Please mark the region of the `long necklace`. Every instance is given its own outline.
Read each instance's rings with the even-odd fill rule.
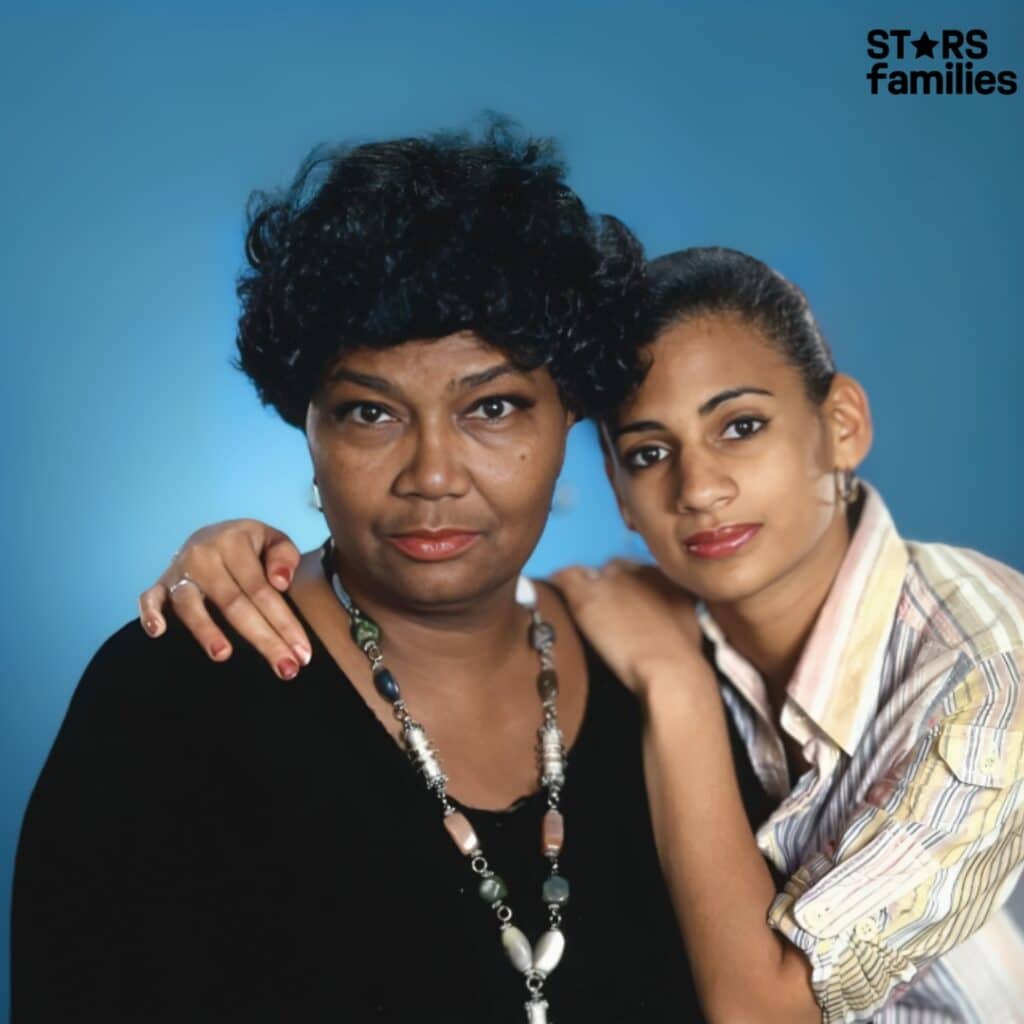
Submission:
[[[370,662],[375,690],[390,704],[401,729],[401,744],[431,791],[441,802],[443,825],[479,880],[478,893],[495,913],[504,950],[513,967],[524,976],[528,999],[524,1005],[527,1024],[548,1024],[548,1003],[542,992],[546,977],[558,966],[565,948],[561,910],[569,900],[569,883],[558,871],[558,860],[564,841],[564,824],[559,804],[567,766],[562,733],[558,726],[556,702],[558,687],[553,651],[556,631],[537,610],[535,586],[524,576],[518,580],[516,599],[530,613],[529,642],[539,655],[540,667],[537,683],[543,714],[536,748],[539,782],[546,793],[547,805],[541,828],[541,851],[548,863],[549,873],[542,886],[541,898],[548,910],[548,928],[533,947],[524,933],[512,923],[513,911],[506,901],[509,892],[503,879],[491,869],[471,823],[453,804],[447,793],[447,779],[435,748],[423,728],[409,713],[394,675],[384,664],[381,628],[355,604],[333,568],[331,540],[324,545],[323,567],[336,596],[349,617],[351,637]]]

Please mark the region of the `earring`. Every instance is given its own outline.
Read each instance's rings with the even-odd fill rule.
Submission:
[[[320,493],[315,477],[312,482],[311,489],[312,502],[318,511],[322,513],[323,511],[323,507]]]
[[[843,469],[836,467],[834,471],[836,494],[838,501],[846,505],[853,503],[859,495],[860,484],[852,469]]]

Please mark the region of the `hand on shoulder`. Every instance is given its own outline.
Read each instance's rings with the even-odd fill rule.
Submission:
[[[310,640],[280,592],[290,587],[301,555],[286,534],[258,520],[237,519],[206,526],[190,536],[155,584],[139,597],[140,619],[148,636],[160,637],[167,629],[164,614],[168,606],[213,661],[224,661],[232,656],[232,644],[207,610],[207,602],[219,610],[230,625],[257,649],[281,679],[292,679],[311,658]]]
[[[701,651],[701,638],[693,597],[668,580],[655,566],[615,558],[600,569],[573,566],[555,573],[550,580],[563,594],[577,625],[625,685],[642,697],[653,677],[667,664],[681,668],[706,667]]]

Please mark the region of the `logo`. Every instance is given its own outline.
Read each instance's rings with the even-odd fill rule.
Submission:
[[[1017,73],[1012,70],[995,70],[982,64],[989,56],[988,33],[981,29],[945,29],[932,35],[923,30],[916,37],[910,29],[876,29],[867,32],[867,55],[873,62],[866,76],[871,94],[910,95],[1015,95],[1018,90]]]

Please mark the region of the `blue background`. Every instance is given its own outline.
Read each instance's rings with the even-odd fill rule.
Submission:
[[[266,518],[311,546],[324,532],[308,503],[309,474],[302,436],[261,409],[244,379],[230,368],[244,201],[250,189],[284,182],[311,144],[461,126],[487,107],[562,139],[577,190],[596,208],[615,211],[637,230],[653,254],[686,245],[720,243],[752,251],[806,289],[843,368],[862,378],[872,398],[878,439],[865,473],[881,488],[905,534],[973,546],[1023,568],[1019,341],[1024,97],[870,97],[865,32],[876,27],[988,29],[991,69],[1024,72],[1024,9],[1014,3],[876,3],[570,2],[466,3],[250,3],[59,5],[9,5],[0,16],[0,310],[4,668],[0,685],[0,912],[6,917],[10,870],[21,812],[84,662],[104,637],[134,613],[135,595],[158,574],[186,534],[201,523],[243,514]],[[575,434],[557,513],[531,566],[534,570],[636,550],[614,512],[589,427]],[[0,1007],[6,1004],[6,962],[0,978]]]

